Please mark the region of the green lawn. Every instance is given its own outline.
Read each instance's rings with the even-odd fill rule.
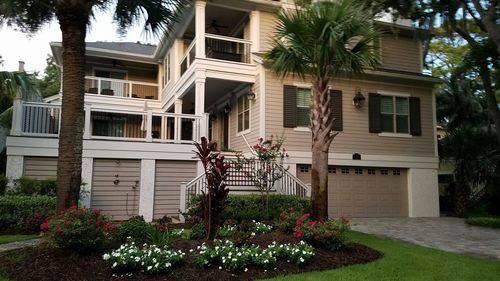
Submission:
[[[350,236],[354,240],[384,252],[385,256],[380,260],[364,265],[356,265],[334,270],[301,274],[275,278],[270,280],[276,281],[305,280],[317,281],[328,280],[339,280],[343,281],[360,280],[382,280],[386,281],[391,280],[423,280],[427,281],[432,280],[451,280],[455,281],[466,280],[500,280],[500,261],[484,259],[462,255],[450,253],[392,240],[380,238],[376,236],[353,232]]]
[[[0,244],[4,244],[14,242],[28,240],[33,239],[37,237],[37,235],[33,234],[30,234],[26,235],[0,235]]]

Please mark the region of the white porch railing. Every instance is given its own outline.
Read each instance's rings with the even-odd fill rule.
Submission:
[[[154,83],[150,83],[138,81],[127,80],[107,78],[98,77],[90,76],[85,76],[85,92],[91,94],[120,97],[136,98],[147,99],[151,99],[158,100],[158,84]]]
[[[181,77],[184,73],[188,69],[195,59],[196,55],[196,47],[195,49],[196,42],[196,38],[194,38],[188,47],[180,61],[180,71]]]
[[[250,63],[251,41],[243,39],[219,35],[207,33],[205,35],[206,57],[220,60],[236,62],[243,63]]]
[[[94,108],[90,105],[85,106],[84,139],[93,139],[173,143],[191,143],[198,140],[208,132],[208,113],[200,116],[186,114],[166,113],[159,113],[151,111],[118,110],[99,108]],[[19,136],[52,137],[58,137],[60,127],[61,113],[60,106],[46,103],[25,102],[16,100],[14,107],[13,121],[11,134]]]

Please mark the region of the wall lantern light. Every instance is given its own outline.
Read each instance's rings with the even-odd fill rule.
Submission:
[[[231,112],[231,108],[228,102],[223,109],[224,113],[228,114],[229,113]]]
[[[252,101],[256,99],[256,95],[253,91],[249,91],[247,94],[247,96],[248,100]]]
[[[363,95],[361,90],[358,86],[355,91],[355,94],[353,100],[353,104],[357,109],[362,108],[366,99]]]

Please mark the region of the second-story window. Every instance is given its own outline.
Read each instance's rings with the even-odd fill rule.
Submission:
[[[310,123],[310,114],[311,100],[310,89],[306,88],[298,88],[297,91],[297,100],[296,98],[297,104],[296,103],[297,109],[297,127],[309,127]]]
[[[238,132],[244,131],[249,129],[250,127],[250,112],[249,101],[246,95],[243,95],[238,98]]]
[[[165,86],[170,80],[171,73],[170,66],[170,53],[169,53],[165,56],[164,63],[164,75],[163,80]]]
[[[381,118],[382,132],[403,133],[409,133],[409,103],[407,97],[391,96],[381,96]]]

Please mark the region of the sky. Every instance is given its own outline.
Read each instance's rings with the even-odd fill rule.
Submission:
[[[23,33],[15,30],[15,28],[0,25],[0,54],[4,62],[0,69],[1,70],[13,71],[18,69],[18,61],[25,61],[25,70],[29,73],[35,71],[39,71],[41,75],[46,65],[47,54],[51,54],[49,43],[52,41],[61,41],[61,34],[58,23],[55,21],[46,25],[38,32],[32,35]],[[87,33],[86,41],[117,41],[130,42],[157,43],[152,36],[148,36],[144,33],[139,25],[134,26],[130,28],[125,36],[120,37],[116,30],[116,25],[112,22],[112,12],[98,12],[91,24],[91,26]]]

